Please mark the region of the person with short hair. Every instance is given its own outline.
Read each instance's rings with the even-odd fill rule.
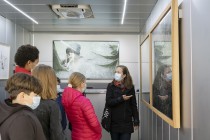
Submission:
[[[22,72],[23,73],[31,74],[31,70],[38,64],[39,60],[39,51],[36,47],[29,44],[27,45],[23,45],[18,48],[16,53],[15,56],[15,60],[14,58],[16,65],[14,73]]]
[[[5,140],[46,140],[42,127],[39,121],[35,115],[34,116],[33,110],[37,108],[40,102],[40,97],[39,95],[42,91],[42,87],[38,79],[37,79],[30,75],[22,73],[17,73],[8,79],[5,89],[8,93],[10,97],[10,98],[5,100],[4,102],[0,103],[0,139]]]
[[[40,94],[41,98],[41,100],[40,104],[37,109],[34,110],[34,112],[38,118],[41,124],[47,140],[65,140],[66,138],[63,131],[61,123],[61,113],[58,105],[56,101],[55,101],[57,97],[57,78],[55,73],[52,67],[42,64],[40,64],[33,69],[32,74],[35,77],[40,80],[41,84],[42,84],[43,90]]]
[[[72,140],[100,140],[102,135],[102,130],[100,124],[96,115],[92,104],[89,99],[86,98],[83,94],[86,88],[86,77],[82,74],[78,72],[73,72],[69,78],[68,87],[65,88],[62,97],[62,103],[65,109],[68,119],[72,126],[72,132],[71,134]]]

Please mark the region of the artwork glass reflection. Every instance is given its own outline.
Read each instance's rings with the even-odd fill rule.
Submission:
[[[152,77],[153,81],[152,88],[152,98],[153,100],[152,105],[161,112],[165,115],[172,119],[172,52],[171,31],[171,25],[172,17],[171,10],[170,10],[159,23],[152,32]]]

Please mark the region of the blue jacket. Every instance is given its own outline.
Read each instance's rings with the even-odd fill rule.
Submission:
[[[61,101],[62,99],[62,93],[60,93],[62,92],[58,93],[58,98],[57,96],[56,102],[58,103],[61,113],[61,118],[62,116],[61,122],[63,130],[65,130],[67,125],[66,114]]]

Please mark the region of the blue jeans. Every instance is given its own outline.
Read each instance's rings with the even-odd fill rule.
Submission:
[[[114,140],[130,140],[131,138],[131,133],[120,133],[110,132],[111,136],[111,139]]]

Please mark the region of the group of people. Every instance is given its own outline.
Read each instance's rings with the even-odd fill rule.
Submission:
[[[86,77],[82,74],[78,72],[74,72],[69,76],[68,86],[63,90],[57,90],[60,81],[57,78],[53,68],[49,66],[41,64],[37,65],[39,61],[39,50],[34,46],[28,45],[24,45],[19,47],[15,56],[15,64],[16,62],[15,74],[8,79],[6,84],[5,89],[10,97],[0,104],[0,139],[5,140],[63,140],[67,139],[64,131],[66,127],[66,122],[61,114],[63,108],[71,125],[72,131],[71,136],[73,140],[100,140],[102,136],[102,129],[99,121],[95,113],[94,108],[90,100],[84,96],[84,92],[87,86],[86,83]],[[134,88],[131,76],[126,66],[120,65],[116,67],[113,81],[108,84],[106,95],[106,104],[112,109],[111,116],[111,127],[110,134],[112,140],[131,140],[131,134],[139,125],[139,118]],[[63,104],[59,108],[59,103]]]

